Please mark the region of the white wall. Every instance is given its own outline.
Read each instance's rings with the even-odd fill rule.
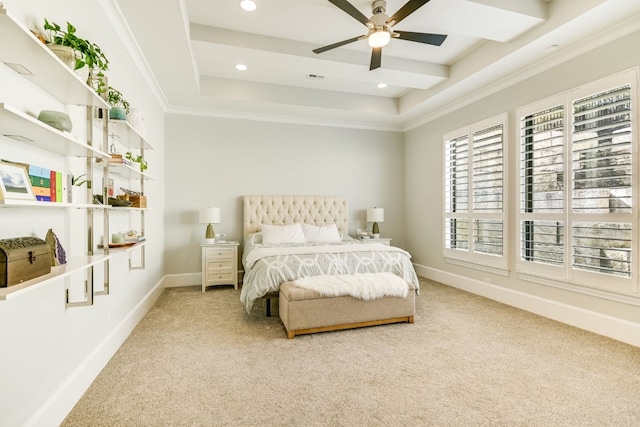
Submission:
[[[190,116],[169,114],[166,121],[167,153],[166,172],[167,194],[166,220],[168,224],[165,260],[167,274],[193,273],[200,271],[200,243],[204,236],[206,226],[198,224],[198,208],[209,206],[221,207],[221,223],[215,227],[216,233],[227,233],[227,239],[242,240],[242,196],[253,194],[313,194],[346,196],[349,200],[351,234],[355,233],[356,228],[365,226],[365,209],[376,206],[385,208],[385,221],[379,225],[383,236],[393,238],[393,245],[404,246],[404,151],[402,134],[396,133],[245,120]]]
[[[147,269],[129,272],[126,254],[115,254],[110,263],[111,280],[110,295],[96,297],[94,306],[65,308],[65,291],[68,281],[64,279],[38,287],[14,298],[0,302],[0,426],[58,425],[129,333],[160,291],[163,274],[164,220],[162,213],[164,202],[163,164],[164,160],[164,110],[147,83],[147,77],[140,72],[125,46],[120,41],[109,21],[118,16],[109,1],[84,2],[69,0],[3,0],[4,5],[8,12],[30,28],[41,28],[44,16],[62,25],[68,21],[76,26],[79,35],[97,43],[111,60],[110,83],[121,90],[130,102],[142,112],[145,120],[145,136],[157,149],[148,153],[149,174],[157,178],[145,186],[151,209],[147,214],[147,236],[156,240],[147,246]],[[34,235],[43,238],[48,228],[53,228],[71,255],[85,247],[86,224],[84,212],[71,209],[52,209],[0,208],[0,238]],[[44,93],[33,88],[0,62],[0,102],[11,102],[27,109],[33,114],[46,107],[60,106]],[[62,170],[66,165],[59,156],[17,143],[13,140],[0,136],[0,157]],[[82,133],[82,121],[73,125]]]
[[[443,256],[443,134],[447,132],[506,111],[509,115],[509,137],[507,142],[510,153],[510,161],[507,202],[510,208],[514,208],[518,173],[516,169],[517,147],[515,108],[576,87],[582,84],[635,67],[640,66],[640,56],[637,47],[640,42],[640,33],[635,33],[577,58],[428,123],[405,134],[406,190],[408,196],[406,201],[407,217],[407,246],[423,274],[430,274],[455,286],[460,286],[479,293],[486,291],[537,298],[538,303],[547,300],[564,307],[567,312],[574,309],[576,314],[585,310],[601,314],[601,319],[619,319],[621,325],[630,322],[640,323],[640,298],[629,304],[520,280],[515,270],[516,251],[512,243],[509,256],[510,274],[504,277],[486,272],[457,266],[446,262]],[[514,222],[514,216],[510,215],[507,230],[513,243],[518,232]],[[636,337],[636,346],[640,340]]]

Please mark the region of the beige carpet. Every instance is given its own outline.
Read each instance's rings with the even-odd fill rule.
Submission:
[[[211,288],[203,294],[199,287],[167,288],[156,305],[140,323],[66,419],[63,426],[543,426],[640,426],[640,349],[551,321],[441,284],[421,279],[422,292],[417,301],[415,324],[397,324],[303,336],[288,341],[277,316],[266,319],[260,310],[248,317],[233,288]]]

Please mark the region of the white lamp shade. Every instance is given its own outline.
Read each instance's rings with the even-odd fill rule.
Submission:
[[[374,207],[374,208],[367,209],[367,221],[370,222],[384,222],[384,209],[382,208],[378,208]]]
[[[216,224],[220,223],[220,209],[213,207],[209,207],[200,209],[199,214],[199,223],[206,224]]]
[[[368,43],[370,47],[374,48],[383,47],[387,45],[390,41],[391,36],[389,32],[385,30],[377,30],[369,35],[368,39]]]

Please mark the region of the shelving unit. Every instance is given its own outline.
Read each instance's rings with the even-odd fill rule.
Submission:
[[[0,118],[2,135],[47,151],[65,156],[90,157],[106,159],[110,157],[108,153],[102,151],[95,147],[89,146],[84,142],[76,139],[68,133],[62,132],[11,106],[0,102]]]
[[[0,288],[0,301],[11,299],[60,279],[89,268],[105,261],[109,258],[101,254],[97,255],[80,257],[72,257],[67,259],[67,263],[59,266],[53,267],[50,273],[28,281],[12,286],[5,288]]]
[[[0,2],[0,50],[2,54],[2,60],[6,65],[33,82],[51,95],[65,104],[76,105],[84,105],[104,108],[108,108],[109,104],[103,99],[98,96],[73,72],[35,36],[21,23],[12,17]]]
[[[144,152],[155,148],[134,128],[127,121],[111,119],[107,120],[99,119],[98,123],[107,123],[109,131],[108,139],[110,147],[120,148],[128,151],[133,150],[139,150],[144,159]],[[133,191],[138,191],[143,195],[145,190],[145,182],[153,179],[149,174],[140,171],[139,164],[134,162],[130,165],[114,163],[108,163],[108,174],[115,179],[122,179],[130,182],[139,181],[138,187]],[[146,264],[146,246],[150,240],[145,241],[130,247],[119,249],[115,249],[115,251],[125,251],[129,253],[129,260],[128,264],[130,270],[140,270],[145,268]],[[115,212],[127,212],[138,211],[140,214],[140,221],[141,233],[146,236],[146,208],[113,208],[109,210],[109,214]],[[135,248],[140,248],[141,252],[140,256],[141,260],[140,265],[133,265],[131,253]]]
[[[93,183],[93,190],[87,189],[88,203],[68,203],[19,200],[0,200],[0,208],[13,209],[82,209],[87,211],[87,246],[85,255],[68,257],[65,265],[53,267],[51,273],[16,285],[0,289],[0,301],[7,301],[78,272],[86,271],[85,291],[86,301],[69,301],[68,294],[65,301],[65,307],[93,305],[93,295],[109,294],[109,261],[111,257],[108,245],[98,255],[94,241],[94,214],[100,211],[103,215],[103,239],[109,239],[109,213],[123,208],[114,208],[107,205],[92,204],[92,191],[100,188],[100,179],[107,181],[111,172],[123,179],[140,180],[140,192],[144,191],[144,181],[152,178],[131,167],[114,167],[107,162],[111,157],[109,147],[112,141],[132,149],[140,149],[143,156],[144,150],[153,148],[130,124],[123,121],[95,119],[99,110],[104,117],[108,114],[109,104],[71,70],[22,24],[11,16],[0,1],[0,59],[6,65],[63,104],[86,107],[87,135],[84,141],[70,134],[57,130],[18,108],[0,100],[0,135],[45,152],[65,158],[77,157],[86,159],[86,175]],[[94,266],[104,264],[104,291],[93,292]],[[129,212],[139,211],[143,231],[146,209],[134,208],[125,208]],[[102,170],[96,178],[94,171],[97,159],[101,162]],[[149,241],[145,241],[128,249],[145,246]],[[142,253],[143,266],[134,268],[144,268],[144,253]],[[102,197],[107,197],[106,189]]]

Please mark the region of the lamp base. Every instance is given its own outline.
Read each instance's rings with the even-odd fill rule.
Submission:
[[[204,242],[208,244],[212,244],[215,243],[215,238],[205,238]]]
[[[378,239],[380,236],[380,234],[372,234],[371,237],[371,239]]]

